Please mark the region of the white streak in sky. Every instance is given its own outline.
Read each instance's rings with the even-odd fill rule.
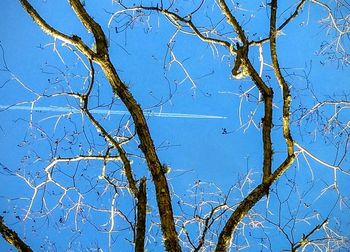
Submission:
[[[11,106],[7,105],[0,105],[0,109],[5,110],[19,110],[30,111],[41,112],[45,111],[46,112],[61,112],[77,114],[82,112],[76,108],[70,107],[65,107],[43,106],[37,106],[35,107],[19,105],[15,105]],[[154,117],[175,118],[179,118],[202,119],[225,119],[228,117],[215,115],[194,114],[176,113],[156,112],[152,111],[144,110],[144,115],[147,116]],[[117,110],[97,109],[91,109],[90,112],[94,114],[125,115],[131,115],[128,111]]]

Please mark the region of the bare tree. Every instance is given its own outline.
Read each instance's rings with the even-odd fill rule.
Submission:
[[[344,231],[345,220],[335,218],[339,211],[349,211],[349,200],[342,181],[348,179],[350,124],[348,119],[349,102],[347,93],[330,95],[327,99],[319,99],[319,91],[310,84],[308,69],[296,70],[283,67],[282,46],[277,42],[287,28],[296,29],[295,23],[305,19],[303,9],[321,10],[327,16],[320,21],[331,31],[331,43],[321,46],[320,55],[336,55],[343,67],[348,64],[349,16],[342,10],[350,7],[345,2],[335,1],[330,4],[312,0],[303,0],[287,4],[274,0],[258,4],[219,0],[188,3],[184,1],[135,2],[129,1],[114,1],[105,15],[110,17],[106,24],[92,16],[96,3],[74,0],[67,3],[90,36],[67,32],[52,23],[27,0],[20,0],[21,5],[41,30],[53,39],[53,43],[46,45],[52,47],[63,67],[47,64],[43,67],[42,74],[51,76],[48,80],[50,86],[40,91],[21,81],[8,65],[3,47],[3,71],[32,97],[2,108],[4,113],[16,110],[30,111],[29,129],[19,146],[28,149],[20,169],[12,169],[3,164],[4,176],[22,180],[31,193],[23,214],[14,214],[20,222],[31,223],[34,231],[41,225],[57,227],[60,232],[68,229],[72,234],[66,247],[74,249],[76,237],[89,236],[84,233],[91,228],[97,231],[96,237],[108,236],[108,245],[96,244],[93,249],[99,251],[103,248],[117,249],[115,243],[123,241],[137,251],[143,251],[147,248],[171,251],[228,251],[250,249],[275,250],[274,240],[284,241],[283,249],[294,251],[305,249],[328,251],[344,248],[349,244]],[[186,195],[171,184],[170,165],[160,161],[161,149],[165,148],[174,155],[169,145],[155,144],[149,119],[155,112],[146,109],[142,98],[128,82],[128,71],[118,71],[118,58],[112,52],[114,46],[126,47],[113,38],[113,33],[127,35],[139,26],[151,37],[153,25],[171,28],[173,33],[166,32],[169,41],[164,45],[166,56],[161,66],[170,91],[166,98],[156,98],[155,108],[160,108],[173,100],[180,83],[189,82],[194,93],[199,89],[200,78],[194,78],[191,72],[202,68],[198,65],[192,67],[187,65],[175,47],[182,39],[203,45],[212,51],[214,60],[225,57],[226,81],[237,85],[237,91],[221,93],[237,95],[239,131],[243,134],[252,128],[257,128],[256,142],[261,141],[261,167],[252,170],[249,164],[237,174],[236,182],[227,189],[210,181],[194,180]],[[333,161],[309,150],[303,139],[313,139],[312,131],[322,135],[321,140],[334,146]],[[31,251],[29,247],[17,235],[2,223],[1,233],[20,251]],[[323,209],[319,199],[327,196],[336,198],[335,202]],[[37,105],[55,99],[66,106],[53,107]],[[172,81],[172,68],[177,68],[184,79]],[[328,172],[323,185],[314,177],[324,173]],[[123,113],[119,122],[109,118],[112,113]],[[42,111],[60,112],[54,116],[40,116]],[[233,131],[223,128],[222,135],[232,135]],[[46,250],[53,250],[59,242],[47,245]],[[54,121],[53,125],[43,126],[41,121]],[[114,111],[117,106],[124,107],[125,111]],[[322,142],[314,141],[317,147],[322,149]],[[81,244],[80,250],[94,246]],[[140,41],[139,48],[144,51],[145,44]],[[5,234],[9,232],[13,234],[9,240]],[[291,44],[301,38],[291,38]],[[234,155],[223,162],[235,159]],[[8,210],[5,217],[14,213]],[[187,176],[186,170],[179,176]],[[103,85],[106,80],[110,86]]]

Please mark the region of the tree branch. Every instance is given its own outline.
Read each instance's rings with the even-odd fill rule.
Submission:
[[[76,36],[77,35],[69,36],[55,29],[46,22],[37,12],[30,3],[26,0],[19,0],[23,7],[26,11],[33,19],[36,24],[47,34],[51,36],[56,39],[58,39],[64,42],[72,45],[79,49],[79,50],[89,58],[94,58],[96,55],[89,47],[84,44],[80,37]]]
[[[130,113],[134,121],[137,133],[141,143],[139,147],[144,154],[149,169],[150,169],[155,186],[156,191],[156,195],[165,245],[167,251],[182,251],[178,243],[178,238],[175,226],[171,201],[169,188],[166,177],[162,169],[162,165],[156,152],[154,144],[149,131],[147,123],[140,106],[136,101],[125,85],[120,79],[116,71],[109,58],[102,60],[98,60],[98,61],[108,80],[116,93],[121,99]]]
[[[143,252],[144,250],[144,244],[146,228],[146,218],[147,212],[146,214],[147,205],[146,184],[146,178],[142,177],[140,181],[137,198],[137,215],[136,230],[135,251],[136,252]]]
[[[222,11],[226,18],[228,24],[230,24],[238,35],[239,38],[244,45],[247,45],[248,41],[243,29],[242,28],[235,17],[233,16],[226,3],[225,0],[219,0],[219,5]]]
[[[277,0],[271,0],[271,7],[270,30],[270,50],[272,63],[275,75],[280,86],[282,90],[283,100],[283,114],[282,118],[283,128],[283,135],[285,139],[287,147],[288,156],[294,155],[294,146],[293,141],[290,130],[290,110],[291,96],[290,91],[288,85],[283,76],[280,69],[279,64],[277,53],[276,44],[276,39],[277,31],[276,27],[277,5]]]
[[[125,10],[132,11],[142,10],[155,11],[161,13],[170,20],[171,23],[181,30],[183,23],[187,26],[192,30],[193,34],[197,36],[198,38],[204,42],[220,45],[226,47],[233,54],[237,53],[236,52],[235,48],[231,45],[231,43],[225,40],[210,37],[203,35],[203,34],[192,21],[191,18],[182,17],[176,13],[160,7],[156,6],[144,6],[140,5],[142,6],[136,6],[129,8]]]
[[[122,161],[126,177],[128,181],[129,187],[135,198],[137,198],[138,190],[136,186],[136,182],[133,176],[130,161],[127,156],[126,153],[120,143],[115,140],[105,129],[95,118],[88,108],[89,96],[92,90],[93,85],[94,81],[94,69],[93,64],[89,63],[91,64],[91,82],[88,91],[83,95],[75,95],[80,99],[82,110],[87,116],[97,131],[101,133],[101,134],[110,145],[117,149],[120,156],[120,160]]]
[[[95,39],[96,47],[96,52],[99,57],[103,57],[103,56],[108,54],[108,46],[106,38],[104,33],[100,25],[91,18],[79,0],[69,0],[69,2],[72,8],[78,17],[79,19],[86,28],[86,29],[92,33]]]
[[[0,232],[5,240],[9,243],[13,245],[19,252],[32,252],[32,249],[25,243],[22,240],[15,231],[14,231],[7,227],[3,220],[3,218],[4,217],[0,216]]]
[[[322,223],[317,225],[309,232],[305,235],[304,233],[303,235],[299,242],[295,243],[297,244],[292,244],[292,248],[291,251],[293,252],[297,252],[300,247],[303,247],[310,243],[309,237],[321,228],[323,227],[323,225],[327,224],[328,220],[327,217]]]
[[[113,90],[120,98],[130,113],[135,124],[136,131],[141,142],[140,147],[145,156],[148,167],[151,172],[155,186],[156,192],[156,196],[165,246],[167,251],[181,251],[176,230],[175,225],[169,187],[166,177],[162,169],[162,165],[157,155],[153,141],[151,137],[145,117],[141,108],[127,87],[120,79],[109,57],[107,43],[102,43],[105,36],[102,29],[96,28],[95,23],[89,15],[83,11],[83,7],[73,0],[70,3],[76,7],[75,11],[78,12],[78,16],[83,24],[89,29],[93,29],[94,37],[102,40],[96,40],[96,43],[101,42],[97,54],[88,49],[78,36],[71,38],[55,30],[46,23],[26,0],[20,0],[24,8],[39,26],[48,34],[56,38],[63,39],[64,41],[72,44],[88,57],[100,65]]]
[[[306,0],[301,0],[292,14],[276,29],[276,34],[279,32],[293,20],[299,13],[299,12],[302,8],[303,7]],[[256,41],[251,41],[250,40],[249,45],[260,45],[270,40],[270,36]]]
[[[294,153],[292,156],[287,158],[276,170],[272,175],[267,178],[265,182],[263,182],[259,185],[251,192],[245,198],[238,206],[229,218],[219,236],[218,242],[215,251],[220,252],[226,251],[229,243],[232,238],[234,232],[240,222],[247,214],[253,207],[266,193],[269,188],[290,166],[293,162],[295,158]]]

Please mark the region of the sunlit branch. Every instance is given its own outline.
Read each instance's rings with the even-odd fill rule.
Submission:
[[[111,207],[110,214],[110,227],[108,231],[108,243],[110,250],[112,247],[112,235],[115,225],[115,214],[116,210],[115,207],[116,201],[118,194],[116,191],[113,195],[111,202],[111,204],[110,209]]]
[[[236,69],[242,66],[245,67],[248,74],[252,79],[262,94],[265,100],[265,104],[272,104],[272,99],[273,93],[272,89],[267,86],[256,71],[254,67],[250,62],[248,53],[249,47],[248,40],[245,34],[243,29],[240,25],[235,17],[233,16],[226,3],[225,0],[219,0],[219,4],[222,11],[226,18],[228,23],[233,27],[235,31],[238,35],[243,45],[237,45],[237,49],[236,53],[237,55],[235,65]],[[268,113],[266,111],[265,115]],[[270,100],[271,97],[271,102]]]
[[[106,38],[104,33],[100,25],[96,22],[90,16],[86,11],[82,4],[79,0],[69,0],[69,3],[79,19],[86,28],[86,29],[92,33],[95,39],[96,47],[96,53],[99,57],[103,57],[107,56],[108,52],[108,46]]]
[[[208,248],[214,248],[216,243],[214,239],[217,237],[216,229],[212,227],[219,223],[228,211],[232,211],[233,208],[226,204],[233,187],[225,194],[213,183],[208,183],[201,181],[196,181],[190,190],[193,200],[189,201],[184,201],[178,196],[180,200],[178,203],[182,213],[179,218],[181,227],[179,234],[186,249],[193,251],[201,251]],[[191,237],[192,231],[192,225],[196,225],[198,229],[195,237]],[[212,187],[216,188],[214,192],[207,192],[208,188]],[[184,209],[188,207],[191,211],[188,212]]]
[[[213,208],[212,209],[208,215],[209,216],[204,217],[204,227],[202,233],[201,233],[198,245],[194,247],[194,251],[198,252],[199,251],[200,251],[203,246],[205,242],[206,236],[211,227],[217,219],[221,217],[225,212],[224,210],[220,215],[213,217],[216,212],[221,210],[222,208],[227,206],[225,201],[224,203],[217,206]]]
[[[331,22],[334,28],[336,29],[340,36],[342,36],[344,33],[338,26],[335,19],[332,14],[331,8],[328,5],[317,0],[309,0],[312,2],[321,6],[326,9],[331,20]]]
[[[290,112],[291,96],[290,92],[289,87],[281,72],[278,59],[276,45],[276,39],[277,33],[276,29],[277,13],[277,0],[272,0],[271,3],[270,31],[270,50],[272,63],[275,75],[280,86],[282,91],[283,103],[283,113],[282,117],[283,129],[283,135],[287,146],[287,150],[288,156],[294,155],[294,148],[293,141],[290,130]]]
[[[46,166],[44,170],[47,176],[46,175],[46,180],[42,182],[37,185],[36,186],[23,176],[19,174],[15,174],[24,180],[27,184],[29,186],[34,190],[30,203],[26,211],[26,213],[23,219],[25,220],[28,218],[32,208],[37,195],[39,189],[44,186],[50,182],[54,184],[58,187],[64,192],[61,198],[62,199],[69,189],[66,188],[52,178],[52,169],[60,163],[78,162],[84,160],[96,160],[107,161],[105,160],[112,161],[120,161],[120,157],[118,156],[111,156],[109,157],[97,155],[98,156],[90,155],[77,155],[79,156],[71,157],[59,157],[55,158],[51,161],[49,165]]]
[[[329,101],[324,101],[318,102],[311,108],[306,111],[300,118],[299,120],[303,120],[305,118],[310,114],[318,110],[322,107],[328,105],[333,105],[334,107],[341,106],[345,106],[350,109],[350,101],[345,100],[337,101],[327,100]]]
[[[215,249],[216,252],[221,252],[226,250],[232,238],[233,233],[241,221],[259,200],[264,196],[271,185],[273,183],[290,167],[293,162],[295,158],[294,154],[286,158],[286,159],[264,182],[259,185],[244,198],[239,204],[227,221],[224,227],[219,236],[218,243]]]
[[[37,12],[27,0],[20,0],[21,3],[23,7],[44,32],[56,39],[58,39],[65,43],[71,44],[75,46],[76,47],[89,58],[94,58],[95,54],[89,47],[84,44],[80,37],[76,36],[77,35],[69,36],[55,29],[46,22]]]
[[[183,82],[188,79],[192,84],[192,89],[195,89],[196,87],[196,86],[195,82],[191,76],[188,72],[186,68],[183,63],[178,60],[175,55],[173,51],[171,49],[170,53],[171,57],[171,61],[168,63],[171,64],[174,62],[178,64],[185,74],[186,77],[178,84],[184,83]]]
[[[224,14],[226,18],[228,23],[232,26],[235,32],[237,33],[240,40],[243,44],[243,45],[247,45],[247,43],[248,41],[243,29],[242,28],[235,17],[232,14],[230,10],[225,1],[226,0],[219,0],[218,2],[223,14]]]

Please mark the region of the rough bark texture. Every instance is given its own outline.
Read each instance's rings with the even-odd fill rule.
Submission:
[[[15,231],[12,230],[6,226],[3,220],[3,218],[4,217],[0,216],[0,232],[5,240],[9,243],[13,245],[19,252],[32,252],[32,249],[25,243],[22,240]]]
[[[146,227],[146,213],[147,204],[146,183],[146,179],[144,176],[140,181],[138,193],[137,198],[137,216],[136,231],[135,252],[143,252],[144,250],[144,246]]]
[[[259,185],[242,201],[229,218],[219,236],[218,242],[215,251],[218,252],[222,252],[227,251],[229,243],[231,240],[234,232],[241,220],[246,216],[248,212],[265,194],[268,189],[290,166],[294,162],[295,158],[294,154],[285,160],[267,180]]]
[[[43,31],[52,36],[75,46],[87,57],[100,65],[113,90],[119,97],[127,108],[131,115],[135,125],[136,131],[141,143],[140,148],[144,154],[148,167],[151,172],[156,191],[156,196],[159,212],[165,247],[167,251],[181,251],[175,226],[171,201],[170,193],[166,177],[162,170],[162,165],[157,155],[148,127],[147,123],[140,105],[136,101],[127,87],[120,79],[109,57],[107,45],[104,33],[101,27],[92,19],[78,0],[69,0],[69,2],[82,23],[94,36],[96,44],[96,53],[84,44],[82,40],[77,36],[68,36],[58,31],[45,22],[30,4],[27,0],[19,0],[24,8],[37,24],[41,27]]]
[[[290,96],[289,89],[282,76],[279,70],[275,46],[272,50],[271,53],[275,62],[275,66],[274,69],[278,80],[282,88],[283,92],[284,105],[283,108],[283,135],[288,147],[288,155],[285,160],[276,170],[272,175],[272,159],[273,153],[271,136],[273,108],[273,89],[267,85],[261,78],[251,63],[248,56],[249,43],[243,29],[232,14],[224,0],[219,0],[219,4],[228,22],[233,28],[244,45],[242,46],[247,48],[245,55],[241,56],[242,64],[244,64],[251,78],[259,90],[262,96],[264,104],[264,116],[262,119],[262,129],[263,151],[264,155],[263,162],[263,178],[261,184],[259,185],[242,201],[229,218],[219,236],[218,242],[215,251],[220,252],[226,251],[231,240],[234,232],[241,220],[246,216],[248,212],[264,195],[268,194],[271,184],[277,180],[290,166],[293,162],[295,158],[293,146],[293,141],[290,132],[289,124],[290,104]],[[276,20],[271,21],[271,29],[273,32],[274,36],[271,36],[274,42],[273,47],[275,44],[275,24]],[[275,10],[277,10],[277,1],[276,4]],[[272,13],[275,17],[276,13]],[[272,7],[275,5],[272,2]]]
[[[272,63],[275,75],[280,86],[282,90],[283,100],[283,113],[282,117],[283,129],[283,135],[286,142],[287,148],[287,152],[289,156],[294,154],[294,145],[292,137],[290,131],[290,106],[291,100],[290,89],[281,72],[279,65],[276,46],[277,27],[276,29],[277,4],[277,0],[271,0],[271,7],[270,30],[270,50]],[[303,5],[297,5],[299,10],[299,6]]]
[[[161,12],[169,18],[176,24],[185,23],[202,40],[209,43],[216,43],[228,48],[231,53],[237,55],[235,66],[232,71],[234,76],[238,74],[240,68],[244,67],[252,80],[261,93],[264,104],[264,115],[262,119],[263,165],[262,164],[263,177],[262,181],[236,208],[225,224],[223,229],[220,233],[215,251],[220,252],[226,251],[236,229],[241,221],[258,201],[268,193],[270,187],[291,165],[295,161],[294,145],[289,126],[291,96],[289,88],[281,73],[277,59],[276,40],[277,32],[285,26],[289,21],[295,17],[306,0],[301,1],[296,10],[280,27],[276,29],[277,0],[271,0],[270,36],[260,41],[270,41],[270,49],[272,64],[276,78],[281,88],[283,97],[283,110],[282,114],[283,134],[287,148],[287,155],[285,159],[273,173],[272,170],[272,158],[273,154],[271,134],[273,123],[273,101],[274,93],[272,88],[264,82],[255,69],[249,59],[249,46],[259,42],[249,42],[245,32],[233,14],[224,0],[218,0],[218,4],[227,22],[238,36],[239,43],[235,45],[223,40],[204,37],[190,19],[180,17],[177,13],[173,13],[168,10],[157,7],[142,7],[143,9]],[[20,0],[25,9],[39,26],[48,34],[67,43],[74,45],[79,50],[89,59],[100,65],[115,94],[120,98],[132,116],[140,143],[139,147],[144,154],[149,169],[152,175],[155,190],[165,247],[166,251],[181,251],[175,225],[169,187],[148,128],[141,106],[136,101],[126,85],[122,82],[110,59],[105,35],[100,25],[92,19],[78,0],[69,0],[70,4],[83,25],[93,34],[96,44],[96,51],[91,50],[77,35],[69,36],[58,31],[44,21],[27,0]],[[137,190],[135,181],[132,177],[131,168],[126,165],[127,177],[131,188],[137,200],[137,217],[135,247],[135,251],[144,251],[145,228],[147,199],[146,194],[146,181],[142,178]],[[123,150],[118,150],[124,163],[127,164],[126,156],[123,157]]]
[[[121,99],[130,113],[134,121],[137,133],[141,143],[139,147],[144,154],[154,182],[156,191],[156,195],[165,246],[167,251],[182,251],[178,243],[178,239],[174,220],[169,188],[165,174],[163,172],[161,163],[157,156],[153,142],[151,138],[147,123],[140,106],[131,95],[127,88],[121,81],[108,57],[105,59],[96,61],[99,63],[107,78],[116,93]]]

